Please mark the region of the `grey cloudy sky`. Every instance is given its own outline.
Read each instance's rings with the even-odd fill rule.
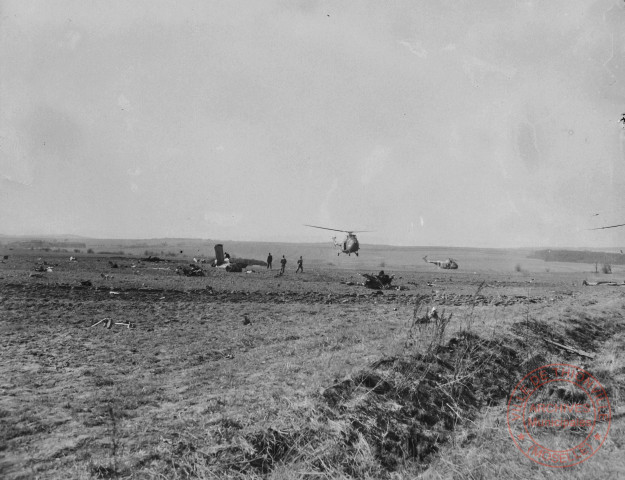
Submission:
[[[625,132],[618,120],[625,109],[625,3],[617,0],[298,1],[111,1],[0,1],[0,234],[72,234],[115,238],[188,237],[245,240],[325,241],[330,233],[303,227],[302,223],[376,231],[359,237],[364,242],[404,245],[504,246],[615,246],[625,244],[625,229],[586,231],[591,227],[625,222]]]

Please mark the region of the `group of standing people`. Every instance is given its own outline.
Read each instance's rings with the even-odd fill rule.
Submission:
[[[280,269],[280,274],[284,274],[287,261],[284,255],[283,255],[280,261],[281,266]],[[297,262],[298,267],[297,268],[296,273],[303,272],[303,259],[301,255]],[[269,253],[267,259],[267,269],[272,270],[272,263],[273,257],[271,253]]]

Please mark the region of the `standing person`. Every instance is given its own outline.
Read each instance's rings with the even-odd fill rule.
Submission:
[[[297,262],[298,267],[297,268],[296,273],[297,273],[301,271],[303,274],[303,260],[302,256],[300,256]]]
[[[272,261],[273,257],[272,257],[271,253],[269,253],[267,259],[267,269],[273,270],[272,269]]]
[[[285,268],[287,261],[284,255],[283,255],[281,260],[280,261],[281,265],[280,274],[284,274],[285,270]]]

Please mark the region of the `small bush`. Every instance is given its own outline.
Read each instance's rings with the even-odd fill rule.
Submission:
[[[93,254],[95,253],[93,249],[91,248],[90,247],[87,251],[88,254]]]
[[[515,271],[518,272],[522,272],[522,268],[520,264],[518,262],[515,266]]]
[[[603,264],[601,269],[602,273],[607,274],[611,274],[612,272],[611,265],[609,264]]]

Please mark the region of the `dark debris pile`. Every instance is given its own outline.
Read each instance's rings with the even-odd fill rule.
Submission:
[[[189,266],[180,266],[176,268],[175,272],[179,275],[183,275],[189,277],[202,277],[206,275],[204,271],[199,265],[195,264],[189,264]]]

